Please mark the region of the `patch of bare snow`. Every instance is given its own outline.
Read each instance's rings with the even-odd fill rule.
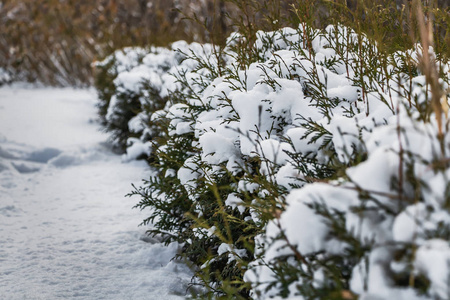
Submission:
[[[120,157],[111,153],[105,142],[107,138],[96,123],[95,94],[94,90],[85,90],[45,88],[33,88],[16,85],[0,87],[0,294],[2,299],[183,299],[187,293],[187,286],[191,278],[191,271],[183,264],[171,261],[178,248],[176,244],[166,247],[154,239],[144,238],[146,228],[137,226],[145,217],[145,213],[131,209],[137,200],[123,197],[132,189],[131,182],[138,184],[147,174],[145,163],[136,161],[123,163]]]

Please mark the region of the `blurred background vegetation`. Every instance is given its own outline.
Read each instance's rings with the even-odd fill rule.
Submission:
[[[204,34],[199,26],[185,20],[182,11],[205,16],[214,14],[214,3],[197,0],[184,1],[172,0],[8,0],[0,2],[0,67],[12,71],[22,80],[34,81],[38,80],[48,84],[59,85],[81,85],[90,83],[92,75],[91,64],[94,60],[103,58],[115,50],[126,46],[165,45],[173,41],[181,39],[190,41],[194,39],[203,40]]]
[[[383,45],[389,52],[409,47],[418,40],[414,23],[414,12],[410,6],[411,0],[0,0],[0,68],[7,70],[14,79],[53,85],[73,85],[77,86],[90,85],[93,77],[92,62],[103,58],[118,49],[128,46],[165,46],[176,40],[207,42],[223,45],[229,32],[238,30],[246,36],[250,49],[256,30],[274,30],[284,26],[295,26],[301,22],[307,22],[319,27],[338,22],[352,27],[367,34]],[[435,45],[439,54],[449,57],[450,37],[447,26],[450,22],[450,17],[448,0],[426,1],[427,11],[433,11],[435,31]]]

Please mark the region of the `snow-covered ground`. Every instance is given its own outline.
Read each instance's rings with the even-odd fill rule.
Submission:
[[[105,141],[108,137],[99,131],[99,126],[96,122],[95,101],[95,92],[91,90],[36,88],[15,86],[0,88],[0,299],[183,299],[191,276],[190,271],[182,264],[169,261],[176,251],[176,246],[166,247],[151,239],[143,239],[146,228],[137,226],[146,214],[131,208],[137,200],[123,197],[132,189],[130,182],[138,183],[146,175],[145,162],[122,163],[120,157],[111,153]]]

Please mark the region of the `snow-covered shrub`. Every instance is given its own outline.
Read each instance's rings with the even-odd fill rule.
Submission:
[[[271,255],[272,241],[266,242],[266,249],[260,244],[265,234],[256,237],[258,261],[247,265],[254,260],[255,235],[266,231],[266,222],[280,215],[290,202],[283,199],[293,189],[318,180],[331,180],[345,175],[346,168],[355,166],[367,158],[366,138],[375,128],[385,125],[394,114],[399,102],[393,92],[402,93],[400,82],[412,75],[399,68],[395,69],[393,63],[401,64],[397,56],[389,57],[378,51],[376,45],[363,36],[341,26],[330,26],[324,31],[315,30],[302,24],[298,29],[285,28],[275,32],[258,32],[254,48],[259,61],[249,63],[244,70],[237,66],[236,54],[232,46],[241,36],[235,33],[229,41],[230,46],[214,56],[207,57],[191,56],[198,66],[191,71],[181,70],[178,81],[186,90],[178,95],[178,104],[169,107],[167,115],[157,114],[168,125],[168,138],[156,151],[157,161],[154,165],[159,172],[135,192],[142,196],[139,208],[151,207],[153,211],[145,222],[153,222],[153,233],[164,233],[169,241],[174,240],[186,243],[182,254],[199,267],[197,275],[217,294],[234,292],[246,297],[249,287],[242,281],[244,272],[249,268],[247,280],[255,285],[255,291],[264,290],[252,272],[263,275],[257,262],[266,262],[265,255],[269,257],[270,263],[277,263],[283,252]],[[274,282],[280,284],[294,282],[278,276],[300,276],[289,264],[281,269],[285,274],[275,273]],[[274,295],[287,295],[287,290],[275,289]],[[268,225],[268,237],[274,238],[270,232],[273,221]],[[344,259],[327,262],[344,264]],[[351,245],[362,247],[354,238]],[[358,256],[352,256],[354,265],[358,262]]]
[[[166,242],[176,241],[184,243],[181,255],[199,268],[197,275],[205,285],[222,291],[224,279],[242,281],[243,272],[239,265],[240,257],[252,257],[245,249],[246,237],[243,233],[251,234],[249,227],[240,221],[241,214],[238,209],[225,208],[224,202],[234,189],[233,183],[238,175],[225,172],[210,173],[210,177],[204,176],[211,168],[210,164],[204,162],[199,155],[198,138],[194,131],[194,127],[202,113],[216,109],[202,101],[202,95],[214,79],[227,70],[221,67],[228,58],[208,45],[203,45],[203,51],[190,51],[188,58],[182,63],[190,67],[180,69],[176,79],[180,86],[171,96],[177,99],[177,103],[169,107],[165,115],[162,111],[156,112],[154,120],[167,125],[167,134],[159,142],[159,147],[155,149],[155,161],[151,164],[156,172],[145,184],[134,192],[142,197],[138,207],[143,208],[150,207],[152,214],[143,222],[154,226],[149,232],[153,234],[161,234],[166,238]],[[239,290],[236,297],[248,295],[248,290]],[[235,216],[235,221],[230,220],[230,215]]]
[[[142,48],[130,48],[119,50],[102,61],[95,63],[96,72],[95,83],[99,99],[98,106],[98,110],[101,122],[105,130],[111,134],[110,138],[114,146],[119,149],[124,150],[130,131],[128,127],[129,120],[141,111],[139,100],[139,91],[137,94],[133,91],[128,91],[124,88],[120,89],[115,81],[120,73],[126,72],[142,63],[142,58],[149,52]]]
[[[320,31],[302,23],[298,28],[286,28],[269,32],[258,31],[253,45],[239,33],[231,34],[225,49],[196,45],[177,52],[182,57],[175,69],[165,70],[175,75],[176,81],[162,80],[164,69],[154,77],[144,62],[123,73],[138,75],[136,93],[150,92],[141,79],[147,78],[147,85],[162,87],[169,81],[176,88],[156,89],[158,95],[168,96],[164,107],[141,109],[127,125],[135,129],[136,119],[147,120],[135,140],[148,141],[143,132],[152,132],[152,163],[154,174],[132,193],[142,197],[137,207],[150,209],[149,216],[143,223],[152,225],[148,233],[164,235],[167,243],[178,241],[184,245],[179,256],[190,260],[196,268],[196,276],[208,290],[208,295],[242,298],[354,299],[358,296],[403,299],[434,297],[445,298],[445,281],[448,277],[449,172],[448,153],[450,149],[447,119],[437,122],[448,108],[449,63],[440,60],[438,72],[441,78],[437,87],[442,90],[442,104],[429,105],[433,94],[422,70],[421,57],[427,55],[418,44],[415,49],[389,54],[381,50],[375,42],[347,27],[333,24]],[[437,264],[424,264],[431,255],[439,259]],[[244,60],[240,54],[250,52]]]
[[[411,116],[411,111],[404,109],[401,113],[388,119],[386,125],[376,128],[364,138],[368,159],[354,167],[348,168],[344,177],[325,183],[313,183],[302,188],[292,190],[286,198],[286,210],[267,225],[264,235],[258,238],[262,260],[255,263],[246,275],[248,280],[256,283],[255,295],[262,299],[275,295],[294,297],[299,295],[299,299],[330,298],[347,293],[363,297],[385,299],[447,299],[450,292],[448,283],[450,279],[449,265],[450,249],[448,244],[450,216],[449,212],[450,172],[447,153],[450,149],[450,136],[447,130],[444,136],[439,137],[436,122],[426,123]]]
[[[449,64],[441,61],[436,73],[441,75],[437,85],[438,91],[432,91],[433,84],[422,73],[422,61],[429,58],[419,45],[413,50],[394,54],[381,63],[370,60],[375,56],[379,59],[374,47],[364,48],[361,56],[360,39],[356,45],[356,56],[350,52],[350,63],[344,67],[342,57],[331,64],[343,66],[354,86],[359,87],[358,95],[367,91],[366,102],[355,101],[346,110],[360,113],[338,114],[335,107],[328,122],[309,120],[309,125],[319,123],[328,131],[319,138],[326,138],[336,153],[330,156],[328,151],[317,157],[335,172],[327,181],[311,183],[291,190],[283,202],[283,211],[267,224],[262,235],[256,237],[256,259],[250,267],[244,278],[253,284],[253,297],[260,299],[276,297],[303,299],[352,299],[359,297],[367,299],[447,299],[450,294],[450,249],[449,244],[450,204],[450,167],[448,156],[450,145],[448,110]],[[322,153],[306,135],[297,135],[296,139],[291,138],[295,152],[287,153],[286,163],[280,170],[290,165],[298,172],[291,177],[305,178],[302,159],[298,160],[295,155],[304,151]],[[333,158],[342,163],[342,171],[333,167]],[[350,38],[337,43],[351,49]],[[439,103],[432,103],[433,93],[439,93]],[[331,42],[324,48],[336,50],[336,45]],[[345,86],[339,86],[339,93],[346,92]],[[434,64],[434,54],[430,53],[430,63]],[[326,30],[332,36],[335,28]],[[311,174],[311,182],[318,178]],[[342,35],[349,37],[344,29]],[[339,106],[346,102],[339,100]]]
[[[151,151],[151,140],[160,135],[160,130],[154,120],[159,112],[175,102],[176,96],[168,97],[172,94],[179,93],[180,86],[174,75],[182,70],[189,70],[192,66],[185,58],[187,54],[204,50],[196,43],[188,44],[182,40],[172,44],[171,48],[153,47],[149,49],[137,48],[125,48],[116,52],[102,61],[95,64],[97,70],[96,83],[100,101],[98,105],[100,118],[105,129],[109,133],[113,145],[122,151],[126,151],[125,159],[135,159],[141,156],[149,156]]]

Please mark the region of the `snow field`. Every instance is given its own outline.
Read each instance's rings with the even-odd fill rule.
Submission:
[[[142,212],[130,209],[136,200],[124,197],[132,188],[130,183],[137,183],[148,174],[144,162],[123,163],[120,157],[111,153],[106,142],[106,135],[100,132],[96,123],[95,94],[92,90],[34,88],[17,86],[0,88],[0,294],[3,299],[184,299],[191,274],[187,267],[171,260],[178,249],[176,243],[166,248],[156,239],[145,238],[146,228],[137,226],[143,218]]]

